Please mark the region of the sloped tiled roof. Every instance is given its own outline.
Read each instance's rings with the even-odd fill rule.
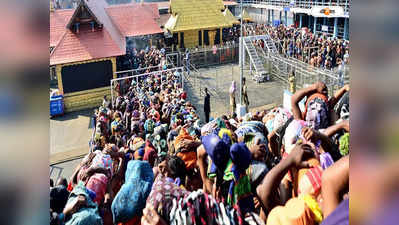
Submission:
[[[59,10],[51,11],[50,14],[50,47],[55,47],[59,42],[65,33],[65,28],[75,10],[71,9],[66,9],[64,10]]]
[[[111,37],[114,41],[124,53],[125,55],[126,49],[126,42],[125,37],[122,33],[118,28],[111,18],[106,12],[106,8],[109,7],[108,3],[104,0],[83,0],[81,1],[86,1],[87,4],[91,10],[96,16],[104,26],[109,33]]]
[[[243,21],[253,21],[253,20],[249,15],[245,8],[243,10]],[[236,17],[240,19],[241,18],[241,14],[240,14]]]
[[[50,56],[50,65],[54,65],[75,62],[121,55],[125,54],[113,40],[110,35],[108,31],[104,27],[102,30],[92,31],[89,26],[81,28],[78,34],[74,33],[69,30],[67,30],[57,47],[55,48]]]
[[[78,35],[66,27],[75,13],[75,9],[63,10],[57,10],[50,12],[50,45],[53,49],[50,55],[50,65],[54,65],[73,62],[123,55],[126,53],[126,36],[134,36],[158,33],[162,32],[157,22],[160,18],[157,3],[129,4],[109,6],[105,0],[81,0],[80,4],[88,8],[88,10],[102,26],[102,29],[97,29],[93,32],[88,24],[81,24]]]
[[[226,19],[222,13],[224,6],[222,0],[171,0],[170,4],[171,14],[170,21],[166,22],[165,28],[173,32],[189,30],[204,29],[210,29],[226,27],[230,27],[231,23]]]
[[[106,11],[121,32],[125,36],[135,36],[153,34],[162,32],[162,30],[155,20],[160,18],[156,4],[125,4],[123,5],[119,5],[113,6],[106,8]]]
[[[226,6],[231,6],[238,5],[238,3],[234,1],[223,1],[223,4]]]
[[[239,21],[236,19],[228,8],[226,8],[223,12],[223,14],[228,21],[233,24],[239,24]]]

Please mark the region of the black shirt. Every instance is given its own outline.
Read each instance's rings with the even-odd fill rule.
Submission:
[[[210,112],[210,95],[207,93],[204,99],[204,112]]]

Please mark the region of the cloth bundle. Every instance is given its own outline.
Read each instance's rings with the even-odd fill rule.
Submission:
[[[71,218],[66,222],[66,225],[102,225],[102,220],[100,216],[99,215],[97,204],[92,201],[89,195],[89,193],[85,186],[83,182],[79,182],[72,191],[68,199],[67,204],[74,202],[79,195],[83,195],[84,196],[86,200],[86,204],[85,206],[80,208],[77,212],[73,213]]]
[[[116,223],[122,222],[126,222],[130,220],[136,216],[141,216],[142,211],[145,207],[145,203],[149,194],[151,190],[154,177],[152,169],[149,163],[142,161],[132,160],[128,163],[125,175],[125,182],[113,200],[111,208],[113,216],[113,222]]]
[[[239,225],[246,224],[241,214],[238,209],[226,206],[222,203],[218,203],[212,196],[205,193],[200,189],[200,190],[192,192],[188,194],[179,200],[174,199],[172,209],[169,216],[170,220],[168,222],[172,225],[203,225],[207,224],[212,225]]]

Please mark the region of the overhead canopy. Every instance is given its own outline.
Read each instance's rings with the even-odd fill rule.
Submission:
[[[247,9],[243,9],[243,21],[253,22],[254,20],[251,18],[246,10]],[[241,13],[238,17],[238,19],[241,19]]]
[[[223,15],[224,6],[222,0],[171,0],[170,5],[170,11],[171,15],[169,19],[165,25],[165,29],[171,32],[176,32],[190,30],[209,29],[213,29],[227,27],[231,27],[232,23]]]
[[[223,14],[228,21],[233,24],[239,24],[239,21],[236,19],[228,8],[226,8],[223,12]]]

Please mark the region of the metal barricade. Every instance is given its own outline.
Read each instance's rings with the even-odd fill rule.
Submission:
[[[181,80],[180,81],[182,85],[182,86],[184,90],[184,85],[186,74],[185,76],[184,68],[182,67],[177,67],[169,69],[154,71],[152,72],[135,75],[122,77],[120,78],[113,79],[110,81],[111,95],[112,102],[112,106],[114,106],[114,102],[115,92],[114,87],[116,87],[114,84],[117,82],[121,82],[126,80],[130,81],[131,84],[131,80],[136,80],[136,85],[140,82],[144,80],[147,76],[152,75],[159,75],[161,76],[161,80],[162,84],[165,80],[163,79],[167,72],[173,72],[178,71],[183,76],[180,76]],[[122,71],[125,72],[131,72],[129,71]]]
[[[215,49],[211,47],[203,48],[196,50],[191,48],[190,55],[191,53],[190,59],[191,63],[197,68],[233,63],[238,63],[239,56],[238,55],[238,44],[220,46]],[[185,54],[182,52],[174,52],[167,55],[171,55],[168,60],[169,63],[175,60],[172,59],[172,55],[179,55],[180,61],[180,66],[183,66],[185,64],[185,60],[183,59]]]

